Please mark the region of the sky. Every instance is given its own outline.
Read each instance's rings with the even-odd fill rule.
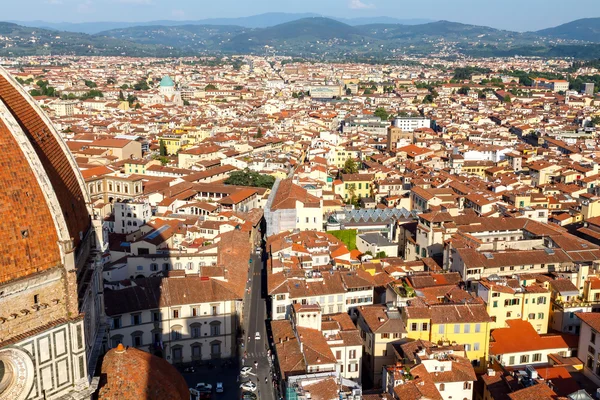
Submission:
[[[212,18],[249,16],[269,12],[304,13],[308,12],[331,16],[350,18],[359,17],[388,16],[402,19],[421,18],[436,20],[440,19],[471,24],[484,25],[496,28],[520,31],[531,31],[554,26],[580,18],[600,17],[600,0],[408,0],[202,0],[14,0],[3,0],[1,10],[2,20],[30,21],[37,20],[56,22],[87,22],[110,21],[138,22],[157,20],[192,20]]]

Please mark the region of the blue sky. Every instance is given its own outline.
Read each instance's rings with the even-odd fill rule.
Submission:
[[[385,15],[400,18],[415,18],[444,19],[459,22],[491,26],[497,28],[525,31],[545,28],[580,18],[591,17],[600,17],[600,0],[419,0],[218,0],[24,0],[3,0],[1,18],[5,20],[19,20],[23,21],[40,20],[55,22],[130,21],[146,21],[164,19],[183,19],[190,20],[217,17],[236,17],[253,15],[268,12],[309,12],[340,17],[380,16]]]

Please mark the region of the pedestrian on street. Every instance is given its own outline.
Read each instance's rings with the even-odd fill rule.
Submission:
[[[254,363],[255,368],[257,368],[258,364],[258,363],[256,360]]]
[[[268,377],[265,377],[265,384],[269,383],[268,382]]]

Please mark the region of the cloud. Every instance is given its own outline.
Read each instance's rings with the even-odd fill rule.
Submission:
[[[178,9],[174,9],[171,14],[172,14],[173,17],[177,19],[183,19],[185,16],[185,12],[182,10]]]
[[[349,8],[357,10],[362,9],[370,9],[375,8],[375,5],[371,3],[365,3],[360,0],[349,0]]]
[[[152,0],[114,0],[118,3],[127,4],[146,5],[152,4]]]
[[[90,13],[94,11],[94,8],[91,0],[86,0],[78,4],[77,9],[78,12],[81,13],[85,14]]]

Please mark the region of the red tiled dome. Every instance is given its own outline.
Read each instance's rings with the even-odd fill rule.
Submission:
[[[4,69],[0,68],[0,144],[2,151],[0,158],[0,235],[0,284],[51,268],[61,264],[59,242],[71,239],[74,246],[78,247],[81,237],[90,229],[91,223],[81,176],[68,149],[48,119],[34,101]]]
[[[121,400],[125,399],[148,400],[188,400],[190,396],[188,387],[184,379],[173,366],[163,359],[146,352],[133,348],[125,349],[121,343],[117,348],[111,350],[106,354],[102,363],[102,371],[98,400]]]

